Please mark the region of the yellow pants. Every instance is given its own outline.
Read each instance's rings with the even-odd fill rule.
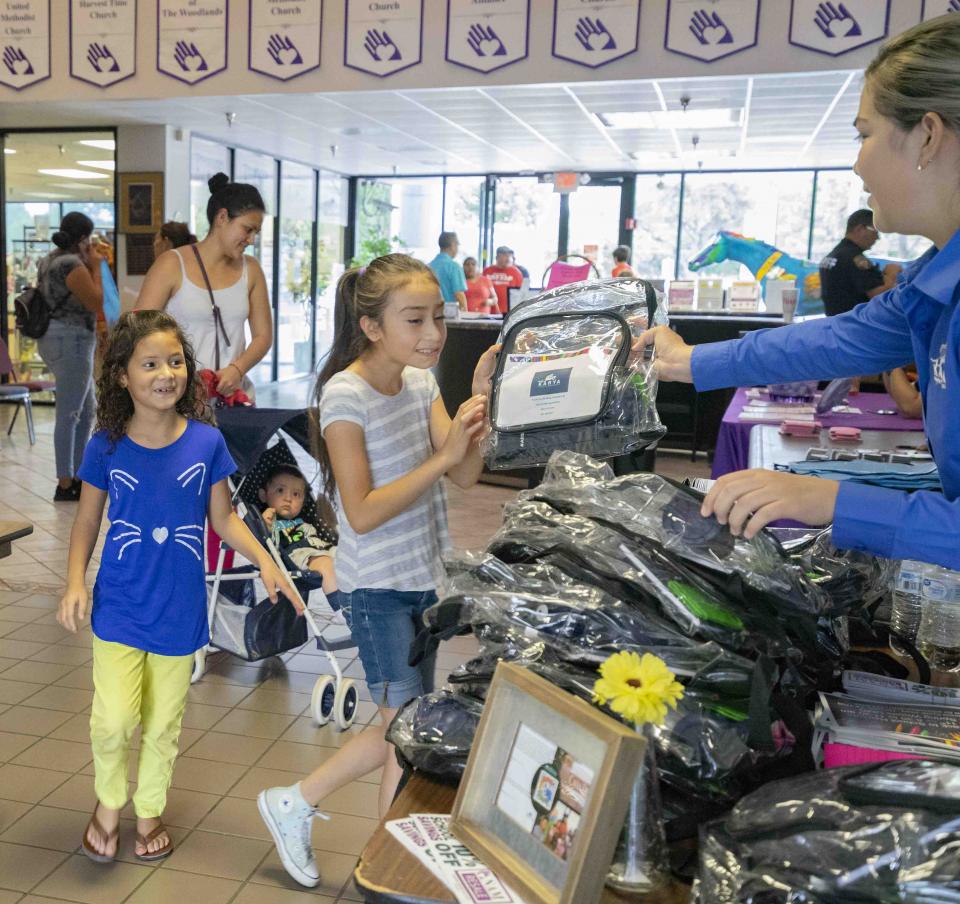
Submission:
[[[194,659],[193,655],[167,656],[150,653],[118,643],[104,641],[93,636],[95,692],[90,721],[91,739],[95,770],[95,789],[98,800],[108,809],[121,809],[127,803],[127,767],[130,742],[138,724],[141,728],[137,789],[133,798],[136,815],[141,818],[159,817],[163,813],[174,764]]]

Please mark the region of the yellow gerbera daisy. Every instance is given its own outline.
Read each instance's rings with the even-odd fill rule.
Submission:
[[[601,676],[594,684],[594,701],[609,708],[637,726],[649,723],[662,724],[666,718],[669,707],[675,709],[679,700],[683,695],[683,689],[663,660],[647,652],[642,657],[633,652],[624,651],[611,655],[601,666],[599,670]]]

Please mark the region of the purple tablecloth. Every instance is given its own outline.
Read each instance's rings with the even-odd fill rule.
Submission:
[[[760,423],[780,424],[782,418],[772,419],[768,421],[739,420],[739,414],[748,402],[745,389],[739,389],[725,412],[718,435],[712,470],[713,478],[748,467],[751,428]],[[861,410],[862,414],[832,414],[818,415],[817,419],[827,428],[835,426],[849,426],[882,431],[923,431],[923,420],[904,417],[900,415],[881,415],[876,412],[881,409],[895,409],[895,405],[889,394],[859,392],[848,397],[848,404]]]

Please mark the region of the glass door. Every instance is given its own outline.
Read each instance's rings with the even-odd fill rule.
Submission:
[[[281,380],[310,372],[313,367],[313,326],[315,301],[313,281],[317,191],[315,171],[309,167],[284,161],[281,165],[281,211],[279,235],[280,255],[279,287],[276,322],[277,378]]]
[[[597,266],[601,278],[609,278],[614,264],[612,253],[619,243],[621,206],[621,185],[598,185],[588,184],[581,186],[568,196],[569,214],[567,253],[581,255],[591,260]]]
[[[540,183],[536,177],[503,177],[496,180],[495,191],[493,242],[492,253],[499,245],[513,248],[515,262],[529,269],[531,286],[540,286],[543,274],[558,256],[560,228],[560,195],[554,192],[552,183]]]
[[[253,185],[259,190],[266,206],[266,210],[260,233],[246,253],[258,259],[263,271],[270,302],[273,307],[273,285],[275,217],[277,200],[277,189],[276,162],[272,157],[237,148],[234,159],[234,181]],[[252,370],[248,375],[256,387],[272,381],[273,347]]]
[[[316,257],[317,297],[315,324],[315,363],[319,364],[328,353],[333,337],[336,284],[344,270],[345,243],[349,217],[348,192],[348,180],[337,174],[320,170],[319,175],[319,194]]]
[[[36,285],[38,263],[55,248],[50,238],[67,212],[80,211],[94,222],[94,234],[109,246],[105,256],[110,266],[115,269],[115,210],[114,201],[115,141],[113,130],[93,132],[10,132],[3,135],[3,159],[6,194],[3,212],[5,332],[17,379],[52,379],[37,351],[35,341],[16,333],[13,300],[27,285]]]

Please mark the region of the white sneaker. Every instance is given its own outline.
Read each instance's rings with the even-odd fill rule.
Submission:
[[[313,818],[329,819],[330,817],[309,805],[302,796],[298,783],[288,787],[276,787],[260,792],[257,799],[258,809],[273,838],[283,865],[292,878],[305,887],[315,887],[320,883],[320,877],[311,842],[311,828]]]

